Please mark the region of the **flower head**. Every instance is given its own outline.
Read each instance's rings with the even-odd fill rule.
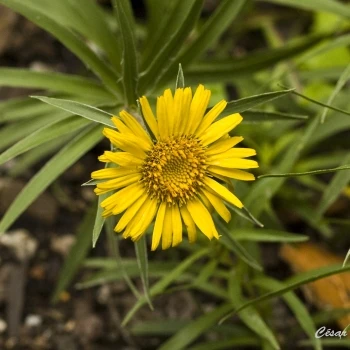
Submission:
[[[162,96],[158,96],[156,118],[145,96],[139,99],[144,118],[150,131],[150,135],[134,117],[125,111],[120,112],[120,116],[111,118],[117,130],[105,128],[103,133],[119,151],[107,151],[98,159],[103,162],[113,163],[117,166],[92,172],[92,178],[106,181],[98,183],[95,191],[98,195],[109,192],[116,191],[101,203],[104,209],[103,216],[117,215],[123,213],[115,228],[115,232],[123,232],[123,238],[131,237],[134,242],[141,237],[154,220],[152,251],[161,243],[163,250],[182,242],[183,223],[187,230],[189,242],[195,242],[197,234],[197,228],[210,239],[219,237],[211,215],[213,208],[227,223],[231,217],[230,211],[225,207],[225,201],[240,208],[244,207],[241,201],[220,182],[227,182],[230,178],[242,180],[255,180],[253,175],[240,169],[258,168],[258,162],[246,158],[256,154],[254,149],[233,147],[244,139],[240,137],[231,137],[228,133],[242,121],[240,113],[233,114],[216,121],[221,112],[225,109],[227,103],[223,99],[206,113],[210,97],[210,91],[200,84],[192,98],[191,88],[178,88],[173,96],[171,90],[167,89]]]

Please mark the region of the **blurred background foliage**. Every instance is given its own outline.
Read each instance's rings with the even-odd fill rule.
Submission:
[[[110,125],[110,116],[125,108],[137,115],[137,97],[145,94],[153,103],[165,87],[174,88],[179,64],[183,70],[186,84],[194,87],[200,83],[212,90],[211,106],[223,98],[231,101],[223,114],[241,112],[245,122],[234,130],[234,134],[243,135],[245,146],[255,148],[260,166],[255,175],[278,174],[283,176],[262,178],[251,184],[238,182],[232,184],[248,211],[236,210],[227,226],[216,219],[222,236],[218,242],[208,242],[203,238],[193,246],[184,241],[178,249],[148,254],[145,241],[135,244],[135,253],[131,242],[121,242],[113,233],[113,220],[103,221],[92,197],[87,200],[86,211],[75,240],[64,262],[52,298],[53,302],[62,302],[62,293],[71,286],[78,271],[84,271],[75,287],[79,289],[98,288],[121,281],[127,284],[134,299],[118,311],[123,344],[137,348],[171,350],[189,348],[199,350],[260,348],[267,349],[306,347],[317,349],[350,346],[347,338],[314,338],[315,330],[323,325],[340,330],[349,325],[349,266],[341,267],[349,246],[350,170],[317,174],[311,171],[349,166],[350,90],[350,8],[346,1],[324,0],[278,0],[260,1],[238,0],[205,1],[201,0],[144,1],[44,0],[0,0],[0,4],[22,15],[49,33],[79,59],[62,60],[60,67],[20,67],[5,58],[0,69],[1,89],[26,88],[34,98],[24,95],[0,101],[0,161],[4,178],[23,178],[27,183],[5,211],[0,223],[0,232],[7,232],[11,226],[22,227],[20,215],[49,187],[64,208],[72,201],[62,188],[59,178],[87,153],[99,154],[107,145],[102,139],[102,125]],[[159,299],[175,300],[185,290],[189,299],[178,303],[176,316],[152,311],[148,308],[162,309]],[[86,191],[92,191],[89,168],[79,177]],[[304,286],[312,299],[300,292],[299,286]],[[92,241],[97,248],[91,254]],[[147,316],[139,316],[141,307]],[[187,307],[194,311],[185,316]],[[103,227],[106,235],[100,235]]]

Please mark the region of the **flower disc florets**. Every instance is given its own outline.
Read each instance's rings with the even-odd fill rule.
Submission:
[[[170,138],[164,141],[158,141],[149,152],[142,167],[142,181],[146,187],[151,196],[163,201],[174,204],[177,203],[181,205],[194,196],[197,192],[200,186],[205,184],[201,181],[204,177],[206,169],[205,160],[205,152],[199,139],[189,136],[179,136]]]

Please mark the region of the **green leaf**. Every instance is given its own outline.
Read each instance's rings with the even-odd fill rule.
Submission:
[[[145,298],[151,309],[152,310],[154,310],[151,300],[149,292],[149,286],[148,265],[148,259],[147,250],[146,237],[144,234],[139,240],[135,242],[135,250],[139,269],[142,282],[145,296]]]
[[[281,5],[294,7],[318,12],[320,11],[332,13],[339,16],[349,18],[350,20],[350,7],[338,1],[332,0],[305,0],[301,1],[289,0],[264,0],[271,2],[281,4]]]
[[[89,122],[79,117],[72,117],[58,122],[53,125],[46,125],[21,140],[1,154],[0,155],[0,165],[17,156],[29,150],[46,142],[62,136],[73,131],[79,130],[81,128],[89,124]]]
[[[102,201],[108,198],[109,193],[104,193],[106,194],[101,194],[98,198],[98,202],[97,209],[95,214],[95,218],[92,235],[92,247],[95,248],[96,246],[97,241],[99,237],[105,222],[105,218],[103,217],[102,216],[103,209],[101,206]]]
[[[36,9],[30,5],[31,2],[24,2],[20,0],[0,0],[0,4],[4,5],[19,13],[27,18],[31,21],[39,26],[53,35],[59,40],[70,50],[85,63],[85,65],[97,75],[98,75],[105,85],[114,95],[119,96],[119,87],[117,83],[118,77],[110,67],[106,64],[91,50],[87,47],[85,43],[76,36],[67,28],[59,24],[46,15]]]
[[[286,232],[282,231],[266,229],[242,228],[233,230],[230,234],[235,240],[240,241],[246,241],[269,242],[302,242],[306,241],[310,238],[304,235],[291,233]]]
[[[242,113],[243,119],[243,123],[248,123],[271,122],[280,121],[301,120],[307,120],[308,116],[292,114],[288,113],[276,112],[272,112],[256,110],[249,110]]]
[[[347,264],[350,258],[350,249],[349,249],[343,263],[343,267]]]
[[[317,208],[316,213],[316,217],[320,220],[322,216],[330,206],[337,198],[349,182],[350,180],[350,171],[343,171],[335,174],[331,181],[323,193],[321,200]],[[350,163],[350,154],[344,159],[344,163]],[[349,165],[344,165],[345,169],[350,169]]]
[[[182,275],[189,267],[193,265],[195,261],[199,259],[208,254],[208,249],[206,248],[198,251],[194,253],[188,257],[179,264],[173,270],[169,271],[167,275],[159,281],[153,285],[150,289],[150,296],[153,297],[159,294],[163,293],[168,286]],[[123,321],[122,324],[124,326],[128,323],[135,313],[147,302],[145,297],[141,297],[136,303],[132,309],[128,312]]]
[[[259,227],[264,227],[264,225],[252,215],[252,213],[245,207],[244,207],[241,209],[240,209],[229,203],[226,203],[227,206],[239,216],[252,223],[258,226]]]
[[[59,278],[54,291],[51,299],[54,304],[59,300],[60,295],[71,282],[88,253],[91,248],[91,239],[89,233],[93,224],[94,220],[94,215],[93,215],[96,210],[96,202],[86,213],[84,219],[81,224],[77,231],[77,237],[66,258],[63,266],[60,272]]]
[[[312,36],[300,39],[295,43],[286,45],[280,48],[266,50],[261,52],[252,53],[248,54],[241,58],[231,59],[233,58],[223,60],[221,59],[199,62],[192,66],[186,69],[186,80],[192,84],[215,82],[230,82],[244,76],[250,76],[259,71],[269,68],[275,64],[291,58],[304,52],[314,46],[328,35],[312,35]]]
[[[288,305],[295,315],[299,323],[309,337],[311,342],[313,345],[315,350],[321,350],[322,346],[319,338],[316,338],[315,335],[316,329],[315,324],[309,313],[307,309],[304,305],[297,297],[293,292],[288,292],[282,296],[285,300]],[[268,290],[274,290],[282,288],[286,286],[282,283],[272,278],[265,277],[261,276],[254,279],[253,284],[261,287]]]
[[[92,79],[86,78],[80,76],[51,72],[40,72],[27,69],[13,68],[2,68],[0,70],[0,86],[15,87],[23,87],[33,89],[33,88],[72,94],[81,95],[87,97],[100,98],[109,100],[113,99],[113,95],[107,91],[105,89],[101,84]]]
[[[349,64],[339,78],[337,82],[336,86],[331,95],[327,101],[327,105],[331,105],[334,99],[339,92],[347,82],[349,80],[350,76],[350,64]],[[321,116],[321,123],[323,123],[324,122],[328,112],[328,110],[329,109],[325,108]]]
[[[152,55],[157,53],[148,66],[141,74],[140,83],[140,91],[141,95],[151,91],[167,71],[171,65],[173,57],[175,57],[182,46],[184,41],[187,37],[195,24],[200,14],[202,8],[203,0],[190,0],[186,1],[178,1],[177,5],[174,10],[174,14],[171,19],[171,22],[167,24],[165,30],[161,34],[161,42],[159,50],[152,51]],[[163,42],[164,38],[169,36],[169,40]]]
[[[225,116],[234,113],[241,113],[253,108],[257,106],[273,100],[284,96],[288,94],[294,90],[292,88],[287,90],[283,90],[275,92],[270,92],[252,96],[228,102],[228,103],[224,111],[222,112],[221,116]]]
[[[279,345],[272,331],[266,324],[258,312],[254,307],[250,306],[250,307],[246,309],[241,311],[238,315],[245,324],[250,329],[269,344],[270,348],[275,349],[280,349]],[[243,277],[242,274],[243,271],[240,264],[237,268],[229,274],[229,295],[232,306],[236,307],[241,304],[243,299],[242,295],[241,286],[237,279],[241,281]],[[221,319],[219,324],[221,324],[223,319]]]
[[[36,175],[31,178],[31,179],[12,203],[3,217],[0,223],[0,234],[5,232],[11,225],[44,190],[60,175],[70,166],[91,148],[102,138],[101,127],[96,125],[94,128],[89,128],[83,131],[70,142],[48,162],[44,166]]]
[[[162,33],[162,26],[170,20],[172,12],[173,7],[176,5],[176,1],[152,0],[145,0],[146,9],[147,17],[147,39],[144,45],[144,51],[143,56],[146,57],[146,52],[147,50],[149,55],[154,49],[152,45],[154,46],[156,39],[159,39],[159,34]]]
[[[334,168],[326,169],[322,169],[304,172],[293,173],[277,174],[267,174],[261,175],[257,177],[258,179],[262,178],[273,177],[293,177],[309,175],[313,175],[336,172],[343,170],[349,170],[350,168],[350,164],[345,165]]]
[[[345,347],[343,348],[348,349],[350,346],[350,340],[348,339],[323,339],[322,338],[321,343],[323,347],[330,347],[331,350],[335,349],[339,349],[341,347]],[[310,346],[311,341],[309,340],[302,340],[297,344],[303,347],[305,346],[306,347]]]
[[[255,305],[259,303],[282,295],[301,286],[320,279],[333,275],[350,271],[350,266],[343,267],[339,265],[333,265],[301,273],[291,278],[283,283],[287,286],[276,290],[262,295],[245,303],[237,308],[234,313],[240,312],[241,310],[245,309],[249,306]]]
[[[168,72],[163,79],[166,81],[170,79],[173,74],[175,74],[177,66],[177,62],[181,62],[185,66],[186,66],[202,55],[207,49],[213,45],[235,19],[246,2],[246,0],[238,0],[234,1],[228,0],[223,0],[218,3],[218,6],[214,13],[206,20],[197,37],[193,40],[184,49],[174,61]]]
[[[156,53],[160,52],[169,41],[171,41],[176,32],[183,26],[186,18],[190,12],[196,0],[190,0],[185,2],[180,0],[173,1],[166,4],[162,1],[163,4],[159,4],[159,2],[155,0],[150,0],[154,2],[159,9],[163,9],[163,11],[157,19],[157,24],[152,25],[157,28],[151,33],[149,33],[149,39],[144,48],[144,51],[142,55],[142,70],[145,70],[153,62]]]
[[[21,123],[27,119],[33,119],[39,116],[44,116],[53,112],[58,112],[51,106],[44,104],[39,101],[27,97],[25,98],[16,98],[4,101],[0,103],[0,123],[17,121],[21,121]]]
[[[143,320],[135,325],[133,325],[131,329],[131,333],[136,336],[162,336],[171,335],[175,333],[188,324],[189,322],[188,320],[172,319],[160,319],[162,320],[153,321]]]
[[[286,178],[268,178],[255,182],[252,186],[248,194],[244,200],[245,206],[249,207],[253,214],[258,217],[262,212],[266,206],[266,205],[282,185]],[[304,149],[309,142],[319,124],[319,118],[313,118],[306,127],[306,128],[300,131],[295,137],[289,148],[281,160],[276,167],[276,171],[281,172],[286,172],[290,171]],[[241,226],[245,224],[242,222]]]
[[[106,258],[101,259],[87,259],[84,266],[91,268],[103,268],[103,269],[85,279],[84,281],[80,282],[75,286],[79,289],[89,288],[111,282],[125,279],[125,274],[130,278],[136,278],[140,276],[140,273],[137,261],[134,259],[131,260],[123,257],[119,263],[116,259]],[[149,261],[149,277],[156,278],[165,277],[169,271],[175,268],[176,264],[169,262],[155,262]]]
[[[12,177],[17,177],[22,174],[26,171],[32,166],[40,161],[49,155],[50,155],[59,149],[75,136],[76,132],[73,132],[58,139],[53,140],[48,142],[33,149],[20,156],[13,166],[9,170],[8,174]]]
[[[177,77],[176,82],[175,89],[182,88],[186,87],[185,86],[185,83],[184,76],[181,63],[179,65]]]
[[[56,123],[69,117],[67,113],[60,111],[55,111],[57,112],[50,115],[38,116],[29,120],[25,120],[19,124],[16,123],[7,125],[1,128],[0,133],[0,150],[3,149],[21,139],[41,128],[50,126]]]
[[[32,96],[32,97],[42,101],[51,105],[69,112],[80,116],[93,121],[99,123],[112,127],[115,127],[111,120],[112,114],[109,113],[95,107],[85,104],[70,100],[53,98],[41,96]]]
[[[227,312],[231,306],[228,304],[223,304],[212,311],[201,316],[187,325],[159,347],[158,350],[181,350],[187,348],[189,344],[190,344],[200,336],[215,325]]]
[[[137,92],[138,80],[138,65],[134,34],[134,29],[130,21],[130,17],[126,15],[128,14],[127,2],[124,0],[114,0],[113,3],[116,9],[117,19],[119,24],[119,28],[121,33],[122,43],[122,50],[123,50],[121,63],[122,67],[122,81],[124,89],[124,93],[126,100],[126,104],[130,106],[136,104],[136,100],[138,96]]]
[[[320,106],[324,107],[328,109],[335,110],[333,111],[339,112],[346,115],[350,115],[350,112],[348,112],[346,111],[333,106],[328,105],[316,100],[306,96],[302,94],[295,91],[292,91],[292,93],[298,96],[303,98],[304,99]]]
[[[238,336],[232,336],[232,339],[223,340],[207,341],[206,342],[189,348],[189,350],[218,350],[229,349],[227,350],[234,349],[240,349],[248,347],[258,347],[262,343],[258,340],[251,336],[242,336],[236,335]]]
[[[253,268],[259,271],[263,270],[259,263],[255,261],[255,260],[246,250],[242,245],[237,242],[226,226],[222,224],[219,220],[215,220],[215,222],[219,230],[223,233],[219,240],[220,244],[221,243],[227,248],[231,251],[235,253],[240,259]]]
[[[120,72],[120,65],[121,59],[119,43],[115,35],[110,28],[105,17],[105,15],[102,9],[95,0],[66,0],[62,2],[62,6],[67,8],[67,12],[73,13],[74,19],[78,17],[82,22],[84,26],[82,33],[86,38],[93,41],[104,50],[112,65],[115,71]],[[93,25],[91,25],[91,19],[93,19]],[[71,21],[69,21],[69,22],[71,26]]]

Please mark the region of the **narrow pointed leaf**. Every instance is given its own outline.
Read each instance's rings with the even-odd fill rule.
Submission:
[[[347,171],[341,171],[335,174],[323,193],[322,197],[316,211],[316,217],[320,220],[322,216],[330,206],[338,197],[350,181],[350,171],[347,169],[350,169],[349,165],[350,161],[350,153],[344,160],[344,162],[349,164],[343,166]]]
[[[63,99],[52,98],[43,96],[32,96],[32,97],[40,100],[51,105],[69,112],[80,116],[98,123],[109,126],[114,127],[114,125],[111,120],[112,114],[109,113],[95,107],[85,104],[74,101]]]
[[[238,100],[230,101],[227,105],[221,116],[224,116],[235,113],[241,113],[257,106],[273,100],[284,96],[288,94],[294,90],[292,88],[287,90],[283,90],[274,92],[270,92],[252,96],[244,98]]]
[[[230,233],[233,238],[238,241],[246,241],[269,242],[301,242],[306,241],[310,238],[304,235],[285,232],[286,231],[281,231],[268,229],[240,228]]]
[[[181,63],[180,62],[177,76],[175,89],[182,88],[186,87],[185,86],[184,74],[183,72]]]
[[[32,8],[28,2],[24,3],[19,0],[0,0],[0,4],[4,5],[21,14],[56,37],[59,40],[70,50],[85,63],[85,65],[95,73],[103,82],[106,87],[111,92],[117,96],[119,95],[119,87],[117,83],[118,77],[110,67],[105,63],[81,40],[76,36],[70,30],[54,21],[54,20],[41,12]]]
[[[70,142],[48,162],[44,166],[27,184],[12,203],[3,217],[0,223],[0,234],[5,232],[11,225],[46,188],[60,175],[70,166],[91,148],[102,138],[101,127],[96,125],[94,128],[89,128],[83,131]]]
[[[301,1],[289,0],[265,0],[267,1],[283,5],[288,6],[314,11],[322,11],[332,13],[336,15],[350,19],[350,7],[345,4],[335,0],[305,0]]]
[[[335,265],[322,268],[301,273],[291,278],[284,282],[285,287],[279,289],[265,294],[261,296],[247,302],[237,308],[234,312],[236,313],[248,307],[248,306],[255,305],[263,301],[269,300],[276,297],[284,294],[301,286],[320,279],[333,275],[350,271],[350,266],[343,267],[339,265]]]
[[[264,174],[257,177],[258,179],[262,178],[273,177],[293,177],[309,175],[313,175],[329,173],[345,170],[349,170],[350,168],[350,164],[345,164],[347,165],[340,166],[335,168],[325,169],[314,170],[305,172],[292,173],[278,174]]]
[[[331,95],[327,101],[327,105],[331,105],[334,99],[339,92],[347,82],[349,80],[350,76],[350,63],[343,72],[339,78],[337,82],[336,86]],[[328,108],[325,108],[321,116],[321,123],[323,123],[324,122],[328,112]]]
[[[144,94],[149,91],[151,91],[167,72],[173,59],[177,54],[182,45],[183,41],[187,38],[189,34],[196,22],[200,14],[202,8],[203,0],[192,0],[188,1],[179,1],[180,6],[182,7],[193,2],[193,5],[190,9],[190,11],[184,14],[180,11],[176,11],[176,15],[174,19],[177,23],[176,29],[172,34],[168,41],[163,44],[158,51],[153,51],[156,53],[155,56],[148,67],[143,71],[140,80],[140,93]],[[171,30],[167,27],[167,31]]]
[[[315,337],[316,327],[314,322],[307,309],[304,305],[293,292],[288,292],[282,296],[288,305],[295,315],[299,323],[309,337],[312,343],[315,350],[322,350],[322,346],[319,338]],[[282,283],[272,278],[264,277],[258,277],[253,280],[253,284],[261,287],[268,290],[274,290],[282,288],[286,286]]]
[[[102,201],[106,199],[108,197],[108,193],[107,193],[100,195],[98,198],[98,202],[97,209],[95,215],[95,219],[93,227],[92,238],[92,247],[95,248],[99,237],[103,228],[105,222],[105,218],[103,217],[102,216],[103,209],[101,206]]]
[[[225,304],[216,308],[212,311],[201,316],[184,327],[178,332],[168,340],[159,347],[158,350],[178,350],[187,349],[189,344],[190,344],[199,337],[214,326],[230,308],[230,304]]]
[[[125,102],[129,105],[136,105],[136,100],[138,96],[137,92],[138,80],[138,64],[136,48],[135,44],[134,31],[130,18],[127,14],[128,13],[127,4],[125,0],[119,0],[113,2],[116,9],[117,19],[119,24],[119,28],[121,32],[122,44],[122,81],[124,89],[124,93],[126,100]]]
[[[88,253],[91,248],[91,241],[89,233],[93,224],[94,220],[94,212],[96,212],[96,204],[90,207],[90,208],[85,215],[84,219],[81,224],[77,231],[76,239],[69,252],[66,258],[63,266],[60,273],[55,289],[51,298],[52,302],[55,303],[59,300],[60,295],[68,286],[72,281],[79,268],[82,264]]]
[[[208,249],[201,249],[188,257],[180,263],[177,267],[172,270],[163,278],[154,284],[150,289],[150,296],[153,297],[160,294],[164,292],[169,285],[175,281],[196,261],[204,256],[208,255]],[[124,326],[130,321],[133,316],[147,301],[145,297],[141,297],[136,303],[132,309],[128,312],[123,321],[122,324]]]
[[[135,243],[135,248],[138,265],[142,282],[144,291],[144,294],[147,302],[153,311],[153,307],[149,293],[149,286],[148,265],[148,257],[147,253],[146,236],[144,235],[141,239],[136,242]]]
[[[249,110],[242,113],[243,119],[243,123],[253,123],[268,122],[281,121],[300,120],[304,120],[308,119],[308,116],[292,114],[288,113],[276,112],[270,112],[261,110]]]
[[[256,260],[248,253],[244,247],[233,238],[233,235],[230,234],[228,229],[218,220],[214,221],[222,234],[223,233],[219,241],[221,243],[237,255],[237,257],[253,268],[259,271],[262,271],[262,268]]]
[[[60,121],[51,126],[46,125],[24,138],[1,154],[0,155],[0,165],[17,156],[29,150],[46,142],[62,136],[75,130],[78,130],[83,127],[89,124],[89,121],[83,119],[78,117],[71,117],[71,118]]]
[[[91,79],[82,77],[79,76],[53,72],[40,72],[27,69],[15,68],[0,68],[0,86],[33,88],[65,93],[69,93],[96,98],[113,99],[113,95],[106,90],[100,83]]]

